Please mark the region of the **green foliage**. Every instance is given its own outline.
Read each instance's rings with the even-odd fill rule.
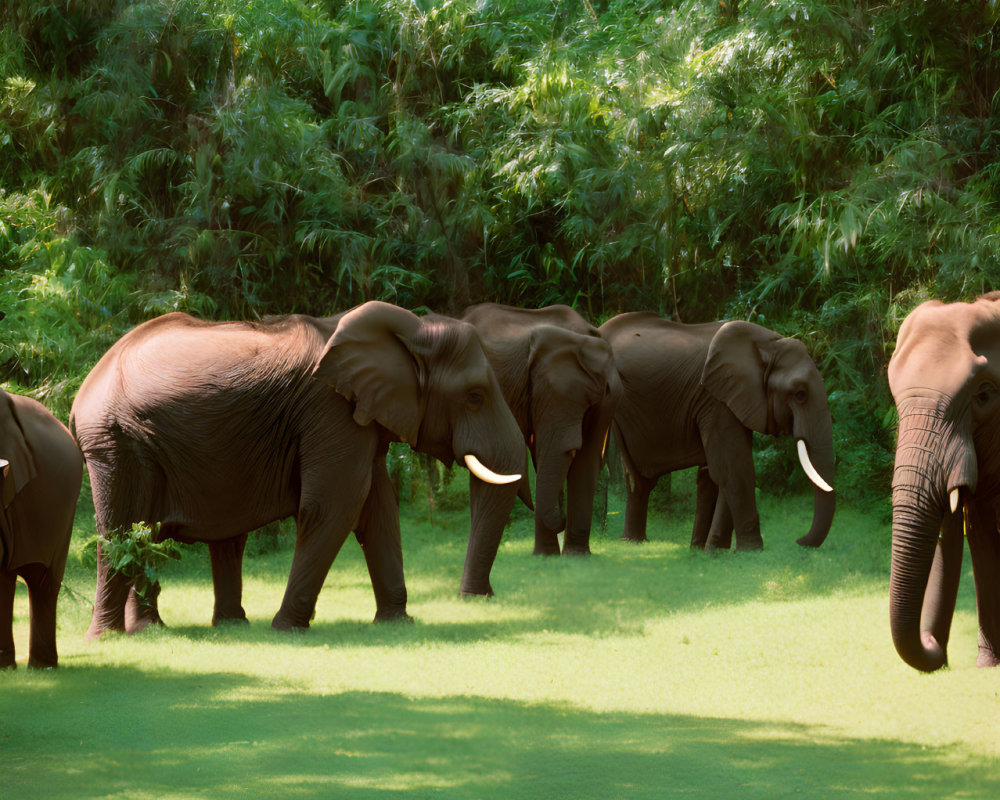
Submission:
[[[861,486],[886,480],[889,398],[883,371],[900,320],[922,298],[968,299],[998,285],[1000,172],[995,161],[1000,53],[994,44],[1000,10],[994,2],[860,3],[832,0],[526,2],[451,0],[209,2],[205,0],[42,2],[11,0],[0,13],[0,305],[9,314],[0,343],[0,375],[64,409],[84,371],[120,333],[144,318],[173,309],[224,319],[293,312],[329,314],[370,298],[450,312],[485,299],[530,306],[566,302],[599,321],[624,310],[649,309],[691,322],[738,316],[804,338],[821,363],[837,418],[838,451]]]
[[[87,563],[96,562],[96,550],[99,541],[102,555],[111,570],[127,577],[134,587],[136,593],[141,600],[152,601],[159,590],[158,583],[163,567],[171,560],[179,560],[182,554],[180,546],[172,539],[158,540],[159,524],[151,526],[144,523],[133,523],[130,529],[114,531],[93,537],[84,547],[80,557]]]

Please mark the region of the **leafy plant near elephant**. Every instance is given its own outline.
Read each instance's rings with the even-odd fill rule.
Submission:
[[[558,533],[565,530],[563,553],[588,554],[594,497],[609,429],[622,391],[610,346],[598,336],[597,330],[572,308],[563,305],[534,309],[522,309],[485,302],[467,309],[462,317],[477,328],[506,400],[528,445],[536,470],[535,497],[535,554],[559,554]],[[562,500],[565,486],[565,513]]]
[[[98,533],[123,529],[139,521],[159,524],[160,536],[209,543],[215,592],[214,622],[243,618],[241,570],[246,533],[276,519],[296,516],[297,539],[285,595],[271,625],[279,629],[307,628],[328,569],[352,529],[363,548],[375,596],[377,620],[407,618],[397,501],[385,466],[389,442],[401,441],[446,463],[461,460],[470,468],[471,533],[460,589],[468,594],[491,594],[490,572],[525,463],[523,441],[473,329],[466,323],[441,317],[420,317],[388,303],[369,302],[339,316],[318,318],[296,315],[260,322],[209,323],[176,312],[144,323],[120,339],[87,376],[74,402],[70,425],[85,455],[92,485]],[[127,577],[111,569],[99,543],[95,608],[88,635],[94,638],[107,630],[135,631],[159,619],[155,605],[138,605]]]
[[[82,475],[82,456],[66,428],[43,406],[34,399],[0,390],[0,668],[16,667],[12,626],[16,579],[19,575],[28,586],[31,621],[28,666],[34,668],[56,667],[58,663],[56,640],[56,605],[65,567]]]
[[[918,670],[933,671],[947,663],[947,648],[961,572],[964,530],[972,559],[979,627],[977,665],[984,667],[1000,666],[1000,534],[997,529],[1000,499],[1000,292],[994,292],[969,303],[925,302],[909,314],[900,328],[888,375],[899,418],[892,496],[892,558],[890,576],[890,620],[893,642],[902,660]]]
[[[813,522],[809,532],[798,540],[799,545],[820,546],[828,534],[834,513],[832,423],[822,377],[803,344],[752,323],[737,321],[685,325],[643,311],[616,316],[600,327],[600,334],[611,345],[624,390],[613,424],[626,474],[626,515],[623,539],[645,541],[649,496],[660,475],[698,465],[697,502],[691,544],[694,548],[729,548],[734,530],[738,550],[760,549],[763,545],[755,497],[755,476],[752,455],[752,432],[795,437],[802,466],[815,485]]]

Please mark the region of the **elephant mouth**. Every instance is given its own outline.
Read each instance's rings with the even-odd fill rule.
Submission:
[[[521,480],[521,474],[501,474],[493,471],[487,467],[474,455],[470,453],[465,455],[464,460],[467,467],[472,474],[483,482],[495,485],[504,485],[516,482]]]

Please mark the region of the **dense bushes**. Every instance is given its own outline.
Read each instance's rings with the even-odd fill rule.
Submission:
[[[900,319],[925,296],[965,299],[999,284],[995,94],[1000,87],[1000,60],[993,45],[998,10],[992,2],[874,3],[761,0],[736,4],[712,0],[513,2],[405,0],[339,2],[196,0],[11,2],[0,10],[0,304],[7,315],[0,340],[0,378],[29,388],[62,410],[86,369],[120,333],[140,320],[175,307],[218,318],[298,311],[324,314],[372,297],[446,312],[485,298],[526,305],[568,302],[596,320],[641,307],[692,322],[732,315],[806,339],[826,375],[848,493],[884,492],[894,423],[883,372]],[[790,462],[781,453],[768,469]]]

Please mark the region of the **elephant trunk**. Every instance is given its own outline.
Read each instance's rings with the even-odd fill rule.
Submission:
[[[494,595],[490,580],[490,574],[497,553],[504,529],[518,493],[518,484],[490,485],[470,474],[470,498],[471,530],[461,584],[461,595]]]
[[[538,451],[535,502],[535,555],[558,555],[561,549],[556,535],[565,529],[565,519],[560,500],[572,460],[572,454],[564,452],[557,452],[555,447],[540,447]]]
[[[911,400],[899,406],[900,419],[893,485],[892,549],[890,579],[890,624],[894,645],[903,661],[918,670],[931,672],[947,664],[947,634],[953,609],[959,564],[955,564],[955,519],[953,514],[942,547],[938,548],[939,536],[952,489],[964,486],[974,489],[976,480],[974,455],[970,445],[934,401]],[[938,562],[932,575],[936,552]],[[957,558],[960,564],[961,550],[959,546]]]
[[[813,519],[809,532],[796,541],[800,546],[817,547],[823,544],[829,532],[835,511],[836,499],[833,487],[834,482],[835,462],[832,439],[832,421],[826,407],[817,431],[816,425],[811,426],[808,435],[796,437],[800,461],[807,474],[814,485],[814,508]]]

